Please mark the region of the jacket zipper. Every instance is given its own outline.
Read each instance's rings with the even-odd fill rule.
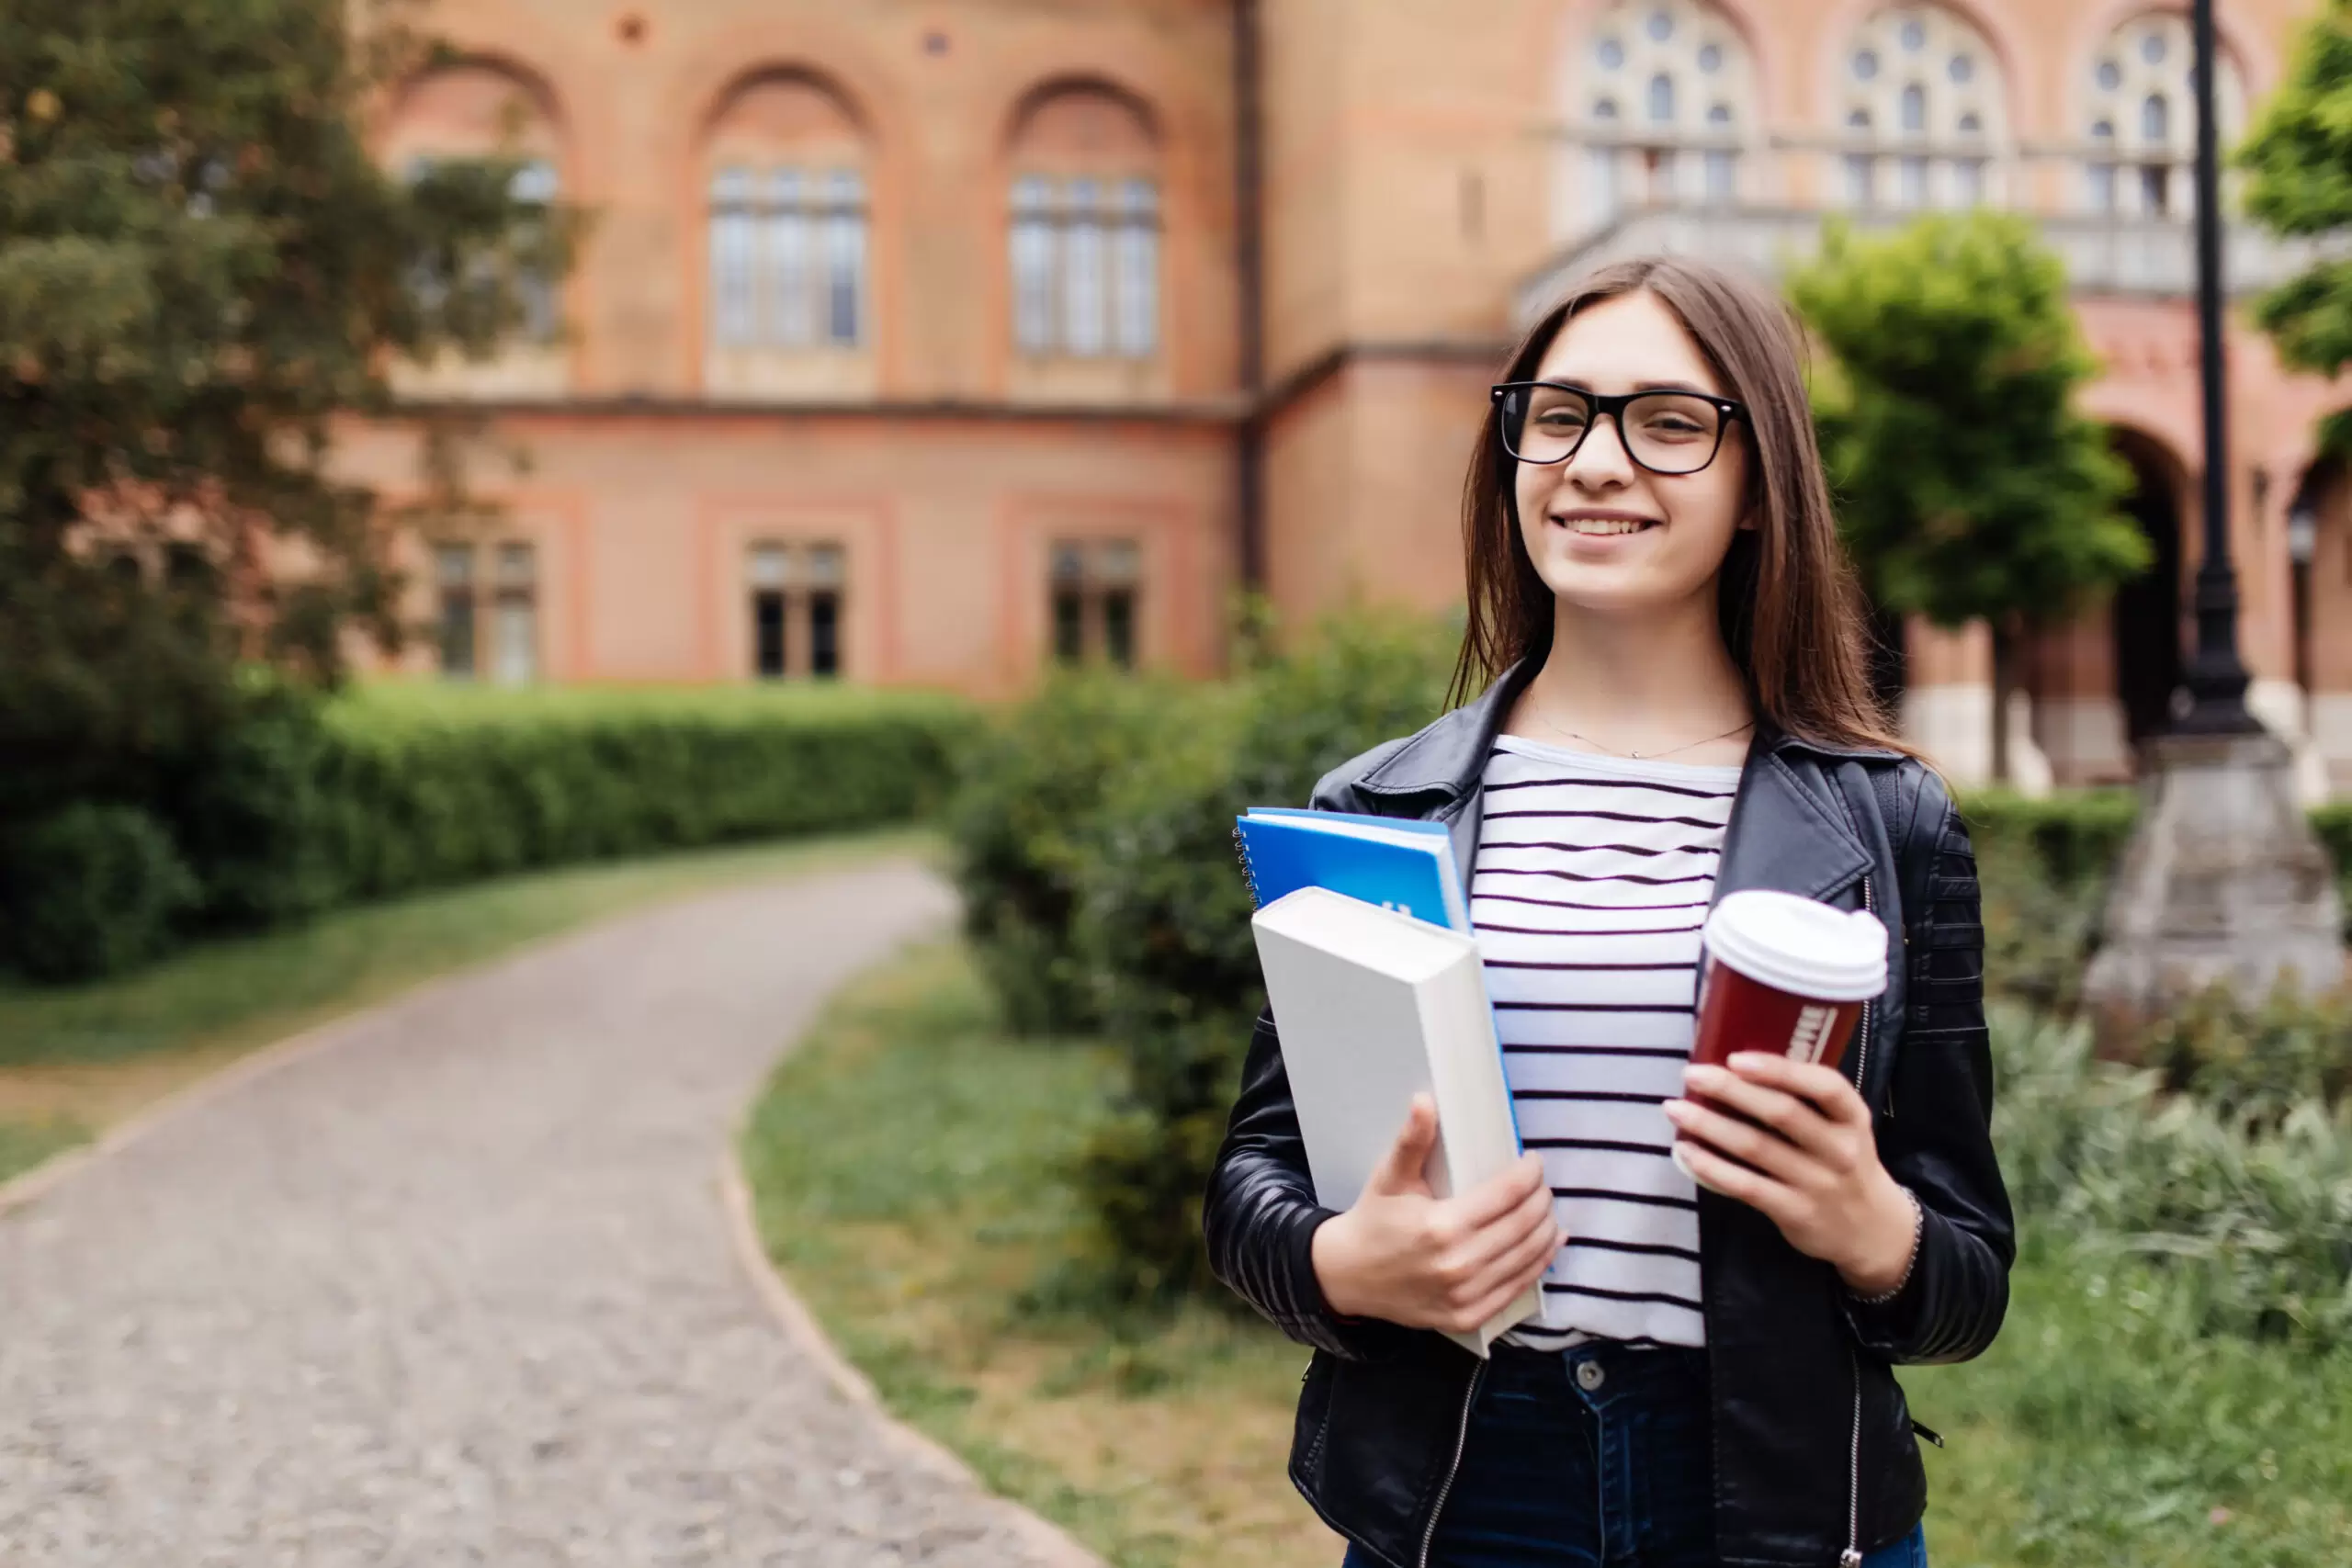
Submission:
[[[1853,1374],[1853,1416],[1849,1450],[1849,1541],[1839,1559],[1839,1568],[1860,1568],[1864,1557],[1859,1549],[1859,1493],[1860,1443],[1862,1409],[1862,1388],[1858,1357],[1849,1347],[1849,1362]]]
[[[1428,1568],[1430,1554],[1439,1519],[1457,1474],[1466,1443],[1466,1436],[1476,1394],[1486,1369],[1486,1362],[1481,1362],[1474,1366],[1462,1407],[1454,1450],[1449,1468],[1432,1506],[1419,1555],[1419,1568]]]
[[[1859,1549],[1860,1452],[1862,1415],[1862,1384],[1858,1356],[1849,1345],[1849,1359],[1853,1379],[1852,1419],[1849,1436],[1849,1540],[1839,1559],[1839,1568],[1860,1568],[1863,1557]],[[1855,1081],[1858,1093],[1862,1093],[1867,1072],[1873,1000],[1865,999],[1860,1019]],[[1860,882],[1864,910],[1875,913],[1870,879],[1866,874]]]

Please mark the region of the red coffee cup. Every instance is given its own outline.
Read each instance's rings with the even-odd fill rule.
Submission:
[[[1719,1066],[1736,1051],[1763,1050],[1804,1062],[1839,1063],[1865,1002],[1884,991],[1887,978],[1887,931],[1873,913],[1841,910],[1825,903],[1782,892],[1752,889],[1729,893],[1717,901],[1703,925],[1705,956],[1691,1060]]]

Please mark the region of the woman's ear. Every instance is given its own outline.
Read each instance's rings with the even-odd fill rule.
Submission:
[[[1757,531],[1760,529],[1760,518],[1756,511],[1752,510],[1743,513],[1736,527],[1736,531]]]

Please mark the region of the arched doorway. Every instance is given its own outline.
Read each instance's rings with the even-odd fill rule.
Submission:
[[[2154,550],[2150,568],[2117,589],[2110,609],[2118,699],[2121,705],[2127,739],[2133,747],[2167,726],[2183,680],[2183,560],[2177,471],[2167,458],[2143,438],[2119,432],[2114,447],[2131,467],[2134,483],[2122,510],[2138,524]]]

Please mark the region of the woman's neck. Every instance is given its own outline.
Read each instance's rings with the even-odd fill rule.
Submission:
[[[1673,607],[1622,615],[1599,613],[1556,601],[1553,642],[1543,667],[1521,692],[1505,726],[1509,732],[1554,742],[1579,739],[1593,750],[1652,755],[1672,750],[1678,760],[1692,762],[1738,762],[1747,753],[1748,731],[1723,735],[1752,718],[1741,677],[1723,642],[1716,616],[1713,582],[1702,592]]]

